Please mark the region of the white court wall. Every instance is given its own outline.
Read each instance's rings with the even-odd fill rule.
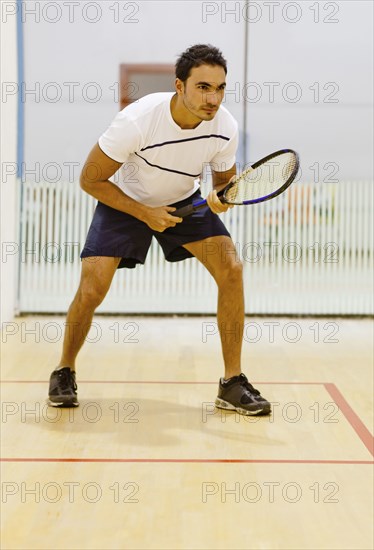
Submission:
[[[44,2],[28,1],[24,9],[25,57],[26,164],[29,179],[35,179],[34,171],[49,179],[58,178],[62,168],[61,181],[78,175],[79,169],[68,163],[82,163],[90,148],[118,110],[116,100],[119,63],[173,63],[180,52],[193,43],[210,42],[221,48],[228,59],[229,69],[226,104],[243,128],[245,107],[247,111],[248,159],[252,161],[277,148],[294,147],[301,155],[304,179],[313,180],[317,178],[366,179],[372,177],[373,51],[373,3],[365,0],[328,2],[274,2],[252,1],[248,10],[244,1],[213,2],[185,0],[178,1],[82,2],[73,9],[70,3]],[[249,23],[249,37],[247,78],[244,71],[244,32],[247,19]],[[49,163],[58,163],[59,169],[48,168]]]
[[[373,1],[347,0],[333,2],[255,2],[263,8],[252,12],[252,19],[258,21],[250,25],[248,67],[248,80],[255,84],[250,90],[247,106],[247,124],[250,135],[250,159],[254,160],[266,152],[287,146],[295,148],[300,154],[303,180],[331,183],[347,180],[373,179]]]
[[[174,2],[166,1],[110,2],[103,1],[93,3],[100,8],[85,11],[78,6],[74,13],[74,21],[70,23],[67,8],[61,11],[61,19],[54,24],[42,17],[43,9],[37,22],[35,13],[25,14],[25,78],[28,91],[25,96],[26,134],[26,164],[29,179],[33,180],[36,163],[40,165],[40,173],[50,179],[55,175],[54,168],[42,170],[51,162],[58,164],[62,170],[61,181],[71,178],[67,163],[79,163],[79,167],[74,168],[74,175],[78,176],[79,168],[93,145],[118,111],[118,76],[120,63],[174,63],[179,53],[192,44],[210,42],[222,49],[230,65],[228,87],[243,79],[244,65],[243,55],[244,41],[244,25],[203,21],[202,2],[188,1]],[[242,104],[229,101],[227,105],[239,122],[243,117]],[[43,15],[53,18],[52,8]],[[95,12],[99,21],[90,23],[95,17]],[[82,1],[81,6],[90,4]]]
[[[303,2],[251,2],[251,11],[245,12],[245,2],[165,1],[110,1],[56,2],[27,0],[23,5],[23,26],[25,45],[25,76],[20,91],[25,114],[25,176],[30,181],[63,182],[78,178],[79,170],[89,150],[118,110],[118,69],[120,63],[173,63],[177,55],[189,45],[199,42],[211,42],[222,49],[229,62],[229,69],[226,105],[238,120],[243,132],[245,109],[248,134],[248,159],[252,161],[274,149],[286,146],[293,147],[300,152],[304,181],[338,181],[372,179],[372,102],[373,5],[371,1]],[[3,80],[16,82],[15,14],[2,12],[3,27],[2,40],[8,40],[3,65]],[[16,222],[15,188],[8,177],[3,215],[3,240],[15,242]],[[10,160],[15,158],[16,95],[6,97],[3,125],[7,132],[5,157]],[[15,257],[9,257],[3,269],[2,287],[5,291],[2,303],[4,320],[14,311]],[[247,75],[244,68],[245,53],[244,36],[246,19],[250,20]],[[300,99],[291,99],[301,91]]]
[[[1,182],[1,240],[2,244],[1,265],[1,322],[8,322],[13,318],[16,300],[17,256],[14,252],[17,245],[17,229],[16,178],[14,174],[14,165],[17,159],[17,96],[8,97],[7,102],[1,101],[1,147],[0,156],[2,173]],[[17,81],[17,46],[16,21],[14,17],[7,25],[1,23],[1,79],[2,83]],[[6,174],[7,166],[12,174]]]

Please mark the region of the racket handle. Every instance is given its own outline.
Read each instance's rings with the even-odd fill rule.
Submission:
[[[205,200],[200,200],[202,201],[197,201],[194,203],[178,209],[176,211],[169,213],[173,216],[180,217],[185,217],[192,214],[194,212],[207,206],[207,201]]]
[[[179,217],[185,217],[192,214],[194,212],[203,208],[207,206],[207,202],[206,199],[201,199],[203,200],[195,201],[194,203],[178,209],[175,211],[171,213],[171,215]],[[224,188],[221,191],[217,193],[217,195],[220,199],[222,203],[223,202],[222,197],[224,192]]]

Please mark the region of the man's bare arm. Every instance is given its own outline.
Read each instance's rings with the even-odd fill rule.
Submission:
[[[228,171],[219,172],[212,170],[212,176],[213,190],[209,194],[207,198],[207,202],[210,208],[213,212],[217,214],[225,212],[231,207],[227,204],[223,204],[218,198],[217,193],[227,185],[232,177],[236,175],[236,165],[234,164]]]
[[[147,224],[149,227],[157,231],[163,231],[169,227],[173,227],[183,219],[174,217],[170,214],[175,208],[164,206],[154,208],[144,205],[128,196],[116,185],[108,180],[122,165],[109,157],[101,150],[97,143],[89,154],[81,173],[80,180],[80,185],[83,190],[104,204],[108,206],[131,215]]]

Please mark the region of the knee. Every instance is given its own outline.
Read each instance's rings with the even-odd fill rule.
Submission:
[[[104,299],[107,292],[107,290],[101,287],[97,287],[90,285],[86,285],[84,284],[79,287],[77,294],[77,298],[83,308],[90,309],[96,309],[101,303]]]
[[[231,285],[235,286],[242,283],[243,275],[243,266],[242,262],[237,259],[224,263],[216,277],[216,279],[218,286],[224,286]]]

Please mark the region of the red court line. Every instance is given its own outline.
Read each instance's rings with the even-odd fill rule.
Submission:
[[[145,459],[134,458],[132,459],[120,459],[98,458],[1,458],[0,462],[29,462],[72,463],[232,463],[245,463],[288,464],[374,464],[374,461],[354,460],[290,460],[286,459],[282,460],[262,459]]]
[[[69,458],[65,459],[31,458],[1,458],[0,462],[146,462],[150,463],[155,462],[172,462],[221,463],[280,463],[295,464],[299,463],[312,464],[373,464],[373,461],[361,461],[311,460],[252,460],[230,459],[83,459]],[[307,385],[323,385],[356,433],[373,457],[374,455],[373,436],[350,406],[338,389],[335,384],[331,383],[317,382],[254,382],[255,384]],[[120,383],[129,384],[214,384],[217,382],[199,381],[105,381],[99,381],[81,381],[84,383],[101,383],[116,384]],[[45,383],[45,381],[34,381],[8,380],[1,383]]]
[[[369,431],[358,416],[353,410],[338,389],[335,384],[331,383],[325,383],[324,385],[327,391],[328,392],[356,433],[366,447],[368,449],[372,456],[374,456],[374,446],[373,437]]]
[[[148,380],[79,380],[79,383],[104,384],[173,384],[177,385],[182,384],[210,384],[217,385],[218,381],[182,381],[154,380],[156,381]],[[252,384],[269,385],[324,385],[324,382],[300,382],[268,381],[266,382],[252,381]],[[0,384],[11,383],[27,383],[44,384],[48,382],[47,380],[1,380]]]

